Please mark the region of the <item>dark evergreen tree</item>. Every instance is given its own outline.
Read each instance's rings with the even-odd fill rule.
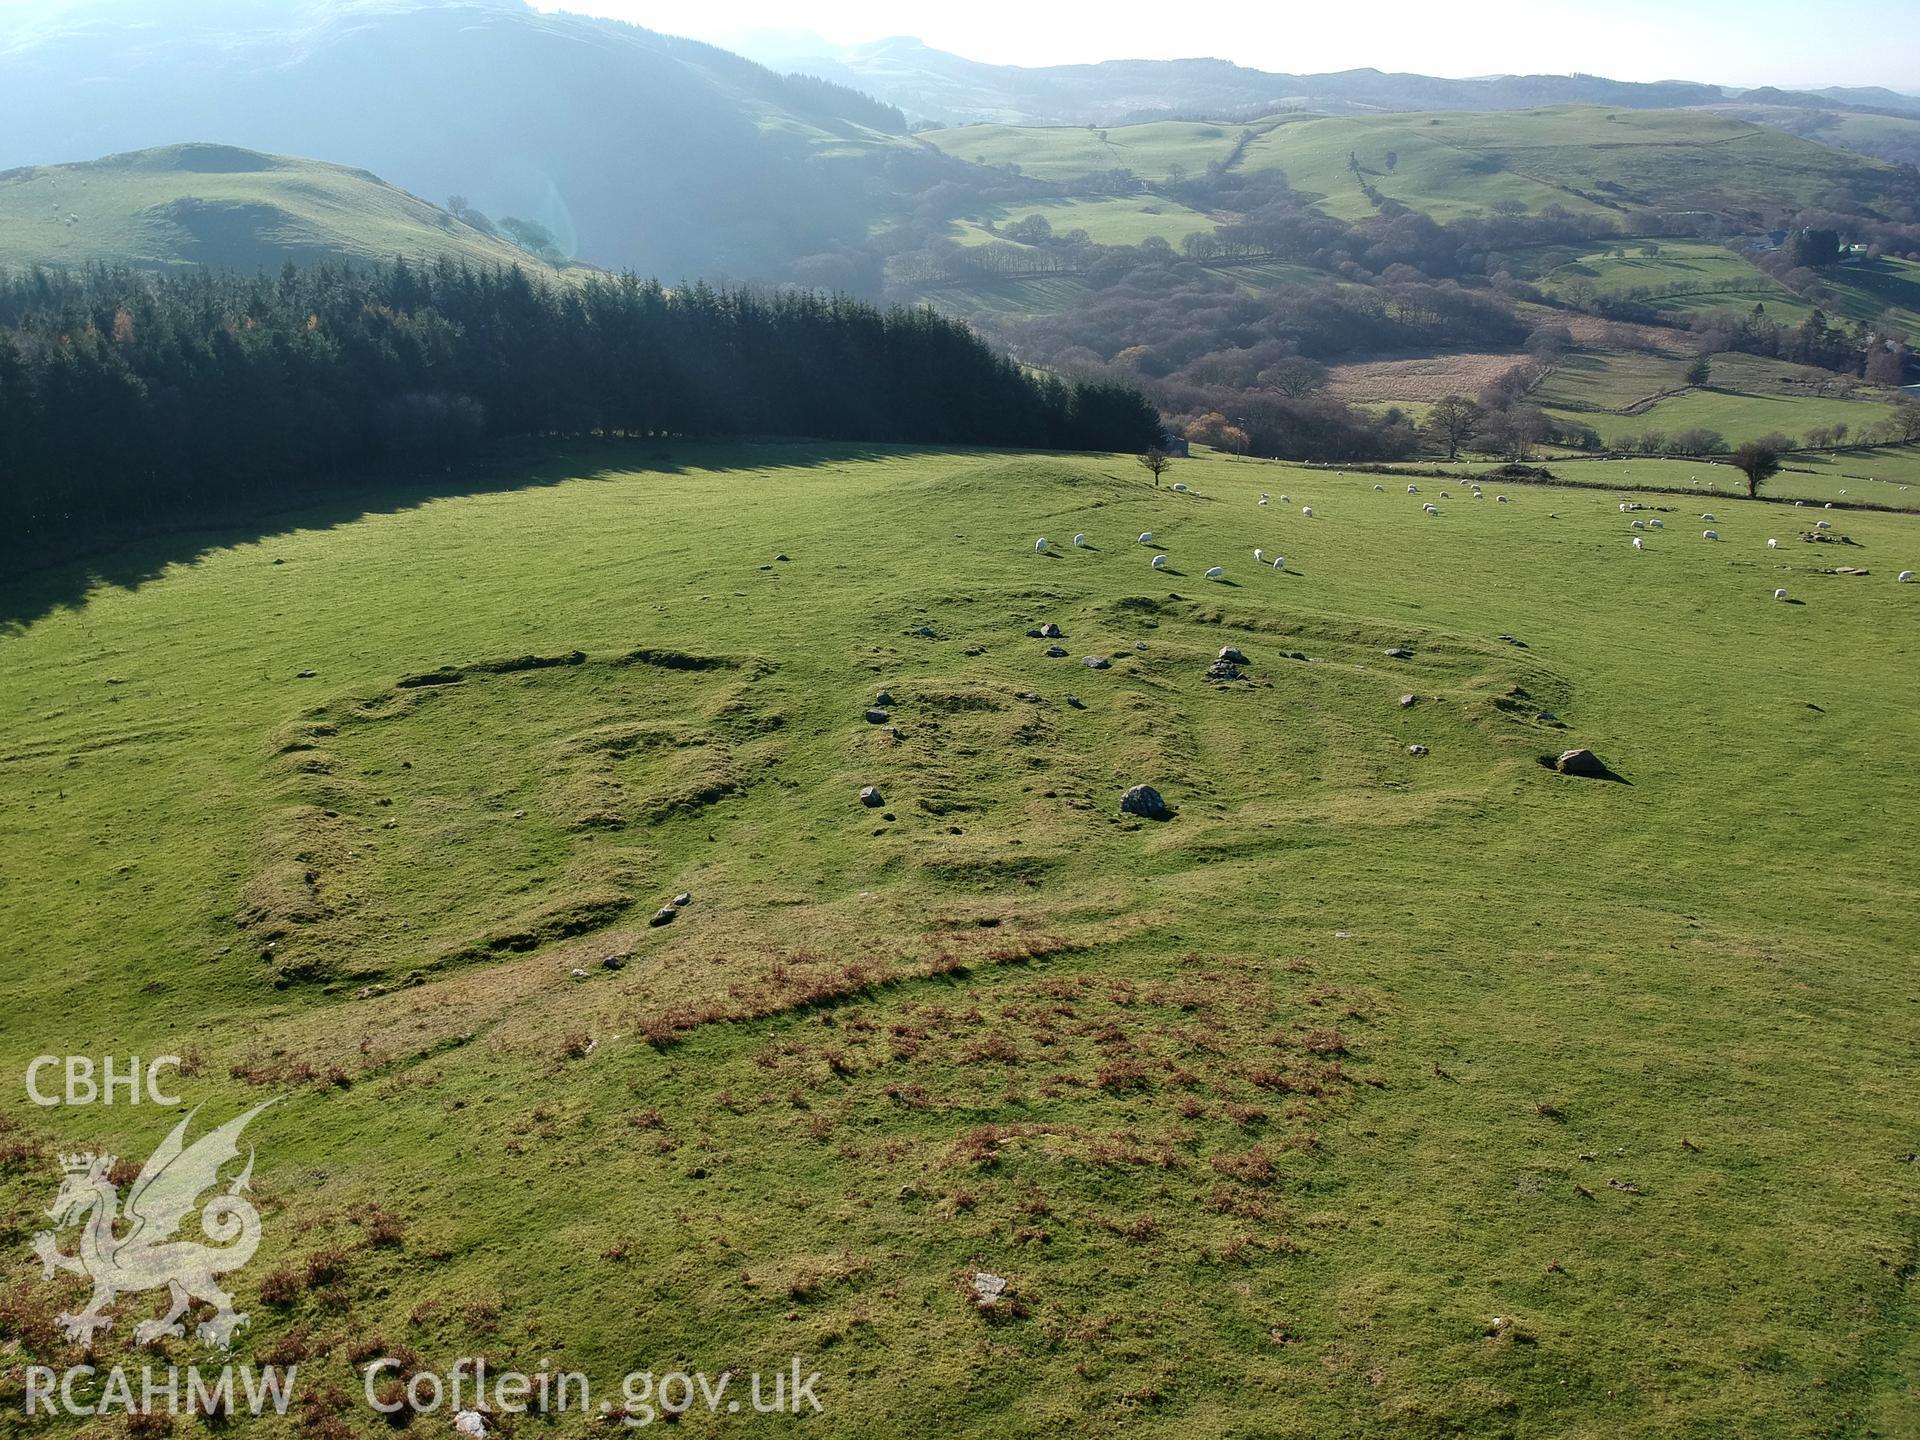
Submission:
[[[373,464],[445,462],[500,438],[782,436],[828,440],[1138,451],[1160,437],[1159,415],[1135,389],[1105,381],[1065,381],[999,357],[965,327],[925,309],[888,309],[807,293],[764,294],[698,285],[671,291],[629,275],[558,286],[522,272],[400,262],[364,271],[326,265],[251,278],[203,273],[161,280],[124,270],[0,275],[0,521],[16,534],[189,509],[215,502],[296,495]]]

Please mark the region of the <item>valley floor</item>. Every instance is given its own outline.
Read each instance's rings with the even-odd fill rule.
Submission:
[[[1668,495],[1515,486],[1508,498],[1219,456],[1179,462],[1157,491],[1131,458],[690,445],[586,452],[488,494],[385,498],[358,515],[292,516],[273,533],[160,540],[98,567],[143,578],[91,587],[81,565],[0,586],[0,1064],[16,1076],[40,1053],[190,1057],[176,1090],[211,1124],[280,1096],[248,1132],[263,1248],[236,1277],[242,1358],[298,1360],[303,1403],[243,1434],[382,1435],[355,1368],[378,1354],[582,1370],[609,1396],[629,1370],[820,1371],[810,1434],[1574,1437],[1900,1435],[1920,1412],[1917,875],[1920,672],[1920,515],[1820,510],[1851,543],[1808,543],[1815,510]],[[145,1158],[177,1117],[142,1107],[38,1110],[9,1088],[1,1114],[3,1403],[20,1404],[20,1363],[76,1364],[53,1319],[85,1297],[78,1279],[43,1280],[29,1248],[72,1148]],[[1567,779],[1540,761],[1590,745],[1623,783]],[[101,1356],[125,1361],[153,1295],[127,1296]],[[1154,784],[1176,811],[1157,825],[1118,813],[1128,785]],[[603,1417],[566,1413],[514,1433],[584,1435]],[[1206,677],[1223,645],[1245,652],[1240,679]],[[977,1271],[1009,1282],[991,1310],[973,1303]],[[695,1405],[691,1434],[739,1428]]]

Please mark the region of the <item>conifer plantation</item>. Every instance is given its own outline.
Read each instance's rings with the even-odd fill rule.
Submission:
[[[400,261],[365,271],[327,264],[252,278],[212,272],[160,279],[119,268],[0,277],[0,456],[6,524],[31,536],[105,520],[159,516],[221,502],[288,499],[382,464],[424,469],[509,438],[771,436],[1054,449],[1140,450],[1160,435],[1155,412],[1132,388],[1107,382],[1071,382],[1025,370],[990,351],[961,323],[924,309],[878,309],[849,299],[695,286],[675,290],[629,275],[555,284],[515,268],[484,271],[444,262],[429,268]]]

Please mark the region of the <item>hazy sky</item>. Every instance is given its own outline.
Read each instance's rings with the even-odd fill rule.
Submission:
[[[755,29],[806,29],[842,44],[905,34],[971,58],[1023,66],[1121,58],[1221,57],[1261,69],[1306,73],[1363,67],[1460,77],[1494,73],[1583,71],[1626,80],[1682,79],[1747,86],[1879,85],[1920,93],[1920,0],[1869,0],[1844,6],[1829,0],[1472,0],[1364,0],[1360,3],[1301,3],[1297,0],[1220,0],[1205,6],[1036,4],[1028,0],[964,0],[961,4],[903,5],[896,0],[590,0],[533,0],[537,7],[615,16],[658,30],[719,42]]]

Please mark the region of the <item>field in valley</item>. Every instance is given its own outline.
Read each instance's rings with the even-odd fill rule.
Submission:
[[[1920,606],[1920,515],[1823,511],[1851,544],[1801,542],[1807,511],[1713,496],[1718,545],[1685,498],[1643,495],[1667,526],[1638,554],[1618,505],[1677,461],[1607,467],[1617,491],[1508,486],[1509,504],[1368,476],[1217,457],[1180,462],[1157,491],[1130,458],[691,445],[598,448],[489,475],[480,494],[377,493],[249,531],[170,536],[0,584],[2,1063],[48,1052],[191,1055],[184,1097],[215,1118],[282,1096],[250,1130],[266,1243],[238,1284],[242,1356],[296,1358],[315,1402],[250,1434],[378,1433],[351,1366],[371,1351],[584,1369],[819,1369],[821,1435],[1586,1436],[1903,1434],[1920,1399],[1912,1274],[1920,1235],[1914,954]],[[14,1258],[0,1295],[23,1358],[74,1361],[50,1323],[80,1292],[40,1278],[26,1251],[69,1148],[148,1154],[166,1124],[140,1108],[42,1113],[12,1100],[0,1174]],[[1560,777],[1540,760],[1591,745],[1622,783]],[[1159,824],[1117,812],[1129,784],[1156,785],[1177,813]],[[1010,1282],[993,1312],[970,1303],[977,1270]],[[578,1436],[599,1427],[573,1414],[517,1432]],[[1240,679],[1206,677],[1223,645],[1245,652]],[[133,1299],[102,1353],[129,1356]]]

